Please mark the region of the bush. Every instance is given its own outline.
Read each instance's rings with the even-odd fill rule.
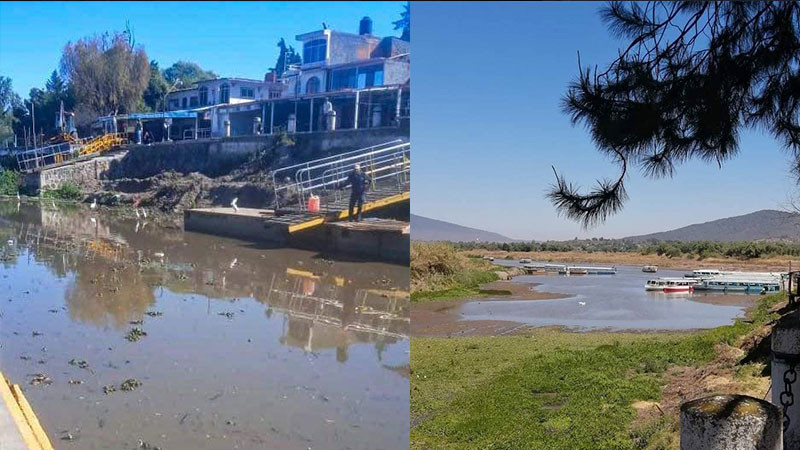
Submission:
[[[43,191],[41,196],[45,198],[80,201],[83,197],[82,191],[78,185],[73,183],[65,183],[56,188],[58,189]]]
[[[19,181],[19,174],[13,170],[5,169],[0,169],[0,195],[16,195],[19,191],[18,187]]]

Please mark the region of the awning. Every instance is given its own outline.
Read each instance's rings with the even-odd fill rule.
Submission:
[[[172,119],[196,118],[198,114],[196,110],[180,110],[178,111],[143,113],[136,113],[124,114],[113,116],[104,116],[97,119],[99,121],[111,121],[115,116],[117,120],[162,120],[167,118]]]

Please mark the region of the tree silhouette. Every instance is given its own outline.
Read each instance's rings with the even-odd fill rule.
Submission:
[[[612,2],[600,12],[612,34],[629,40],[627,47],[602,71],[581,66],[578,78],[570,85],[561,105],[574,124],[581,123],[588,128],[598,151],[610,157],[620,170],[618,178],[600,181],[592,191],[583,193],[556,171],[556,181],[548,196],[560,213],[589,227],[605,220],[623,207],[627,197],[624,182],[630,169],[637,166],[647,178],[672,177],[678,165],[693,159],[721,164],[739,153],[739,138],[741,130],[756,128],[767,130],[794,154],[794,171],[800,182],[800,42],[798,35],[800,4],[793,2],[681,2]]]
[[[399,20],[393,22],[394,28],[395,30],[402,29],[401,39],[403,40],[410,41],[410,2],[407,2]]]

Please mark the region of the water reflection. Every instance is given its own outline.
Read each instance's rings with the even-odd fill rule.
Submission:
[[[328,261],[309,252],[287,249],[265,249],[233,240],[197,234],[75,207],[0,202],[0,291],[9,297],[0,302],[0,364],[7,375],[24,384],[30,373],[46,373],[54,380],[51,385],[30,387],[28,395],[47,430],[68,430],[77,437],[74,448],[136,448],[140,440],[169,449],[266,448],[409,448],[408,267],[387,264]],[[135,392],[105,394],[102,387],[131,378],[144,382]],[[134,325],[148,333],[141,341],[130,343],[123,338]],[[72,359],[88,361],[88,370],[67,363]]]
[[[353,342],[396,341],[407,337],[409,323],[408,308],[408,292],[400,287],[404,281],[401,270],[357,271],[336,267],[341,264],[323,260],[301,260],[298,252],[259,251],[207,236],[149,226],[136,230],[135,221],[113,221],[79,208],[42,208],[23,204],[20,211],[9,214],[1,209],[3,231],[37,261],[42,263],[58,277],[75,277],[64,295],[71,319],[124,330],[131,321],[141,320],[144,314],[156,302],[155,289],[163,287],[177,293],[192,293],[223,301],[232,299],[249,298],[269,306],[269,314],[285,314],[287,323],[280,342],[310,351],[326,348],[336,348],[342,359],[346,359],[346,346]],[[399,280],[389,276],[401,273]]]

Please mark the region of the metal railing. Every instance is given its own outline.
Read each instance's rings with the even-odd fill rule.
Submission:
[[[82,139],[75,142],[67,142],[31,149],[17,153],[16,158],[19,169],[23,172],[31,172],[39,170],[84,156],[103,153],[118,145],[126,144],[127,139],[124,133],[111,133],[88,139]]]
[[[393,189],[399,191],[409,183],[410,173],[410,143],[399,139],[384,143],[279,169],[272,173],[272,179],[275,192],[275,209],[281,208],[282,196],[288,200],[282,203],[296,202],[300,211],[307,211],[306,199],[313,194],[319,195],[321,199],[321,211],[328,211],[331,202],[338,200],[336,193],[354,169],[356,164],[360,165],[363,172],[370,178],[372,190],[383,189]]]

